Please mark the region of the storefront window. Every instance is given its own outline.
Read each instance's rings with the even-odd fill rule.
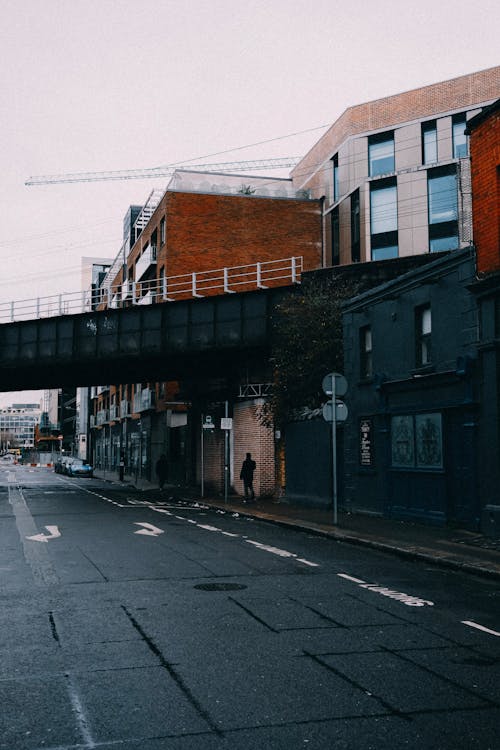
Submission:
[[[399,468],[438,469],[443,468],[442,432],[442,418],[440,413],[429,413],[425,414],[397,416],[392,418],[391,426],[392,467]]]

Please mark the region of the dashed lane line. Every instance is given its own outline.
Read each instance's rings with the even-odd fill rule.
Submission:
[[[461,621],[463,624],[481,631],[494,636],[500,637],[500,632],[490,629],[477,623],[473,621]]]

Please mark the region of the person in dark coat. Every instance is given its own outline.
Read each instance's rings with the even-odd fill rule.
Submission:
[[[167,478],[168,470],[168,463],[167,458],[165,454],[161,454],[156,464],[155,470],[158,477],[160,489],[163,489],[165,483]]]
[[[256,462],[251,457],[251,453],[246,453],[246,458],[243,462],[240,474],[240,479],[242,479],[244,484],[244,491],[245,499],[255,500],[255,495],[253,487],[253,477],[256,466]]]

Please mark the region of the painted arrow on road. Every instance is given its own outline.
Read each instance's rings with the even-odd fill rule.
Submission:
[[[58,526],[45,526],[50,535],[47,535],[42,533],[35,535],[25,537],[30,540],[42,542],[47,543],[49,539],[53,539],[57,538],[61,536]]]
[[[143,522],[135,522],[135,526],[136,525],[144,527],[134,532],[136,534],[146,535],[153,536],[157,536],[164,533],[163,530],[149,523]]]

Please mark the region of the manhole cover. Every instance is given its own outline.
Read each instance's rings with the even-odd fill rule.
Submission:
[[[245,585],[234,583],[206,583],[204,584],[199,584],[194,586],[195,589],[206,591],[229,591],[242,590],[248,587]]]

